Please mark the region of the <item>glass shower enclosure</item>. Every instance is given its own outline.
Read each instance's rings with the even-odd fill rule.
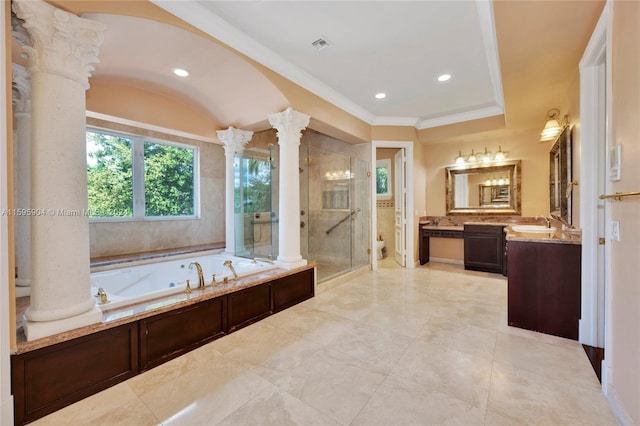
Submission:
[[[292,167],[298,167],[300,175],[300,252],[303,258],[317,263],[317,280],[320,282],[370,264],[370,196],[371,191],[369,162],[340,151],[340,143],[335,150],[330,150],[325,146],[316,146],[305,143],[304,138],[300,148],[300,164]],[[267,150],[247,150],[241,155],[235,157],[234,169],[235,253],[239,256],[253,258],[278,258],[278,206],[279,168],[288,166],[279,164],[279,146],[274,144]]]

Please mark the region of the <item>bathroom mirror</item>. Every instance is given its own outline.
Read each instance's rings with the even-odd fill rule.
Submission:
[[[513,160],[485,165],[474,165],[452,166],[446,168],[446,215],[521,215],[521,160]]]
[[[555,218],[570,224],[571,220],[572,188],[573,184],[571,173],[571,127],[567,126],[559,135],[551,149],[549,155],[550,174],[549,183],[550,188],[549,192],[550,200],[550,215]]]

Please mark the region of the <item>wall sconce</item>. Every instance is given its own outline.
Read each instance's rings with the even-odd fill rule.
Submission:
[[[546,141],[555,140],[557,137],[568,124],[568,116],[560,117],[560,111],[554,108],[547,112],[546,120],[544,128],[541,133],[540,141]]]
[[[459,155],[455,158],[455,163],[458,164],[465,164],[466,162],[465,158],[462,155],[461,151],[459,151]]]

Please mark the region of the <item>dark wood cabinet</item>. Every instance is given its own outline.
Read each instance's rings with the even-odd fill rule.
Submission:
[[[139,321],[140,348],[140,367],[141,371],[154,367],[206,343],[220,337],[225,334],[226,326],[226,298],[223,296],[145,319]]]
[[[508,325],[577,340],[581,310],[581,245],[565,244],[508,241]]]
[[[504,265],[505,237],[504,230],[504,226],[498,225],[464,225],[464,269],[498,273],[503,273]]]
[[[138,374],[138,330],[137,323],[132,323],[22,354],[12,356],[12,391],[14,398],[14,416],[15,424],[24,424],[35,420]]]
[[[311,268],[255,286],[134,321],[130,323],[50,346],[11,356],[12,368],[12,392],[14,396],[14,412],[15,424],[21,425],[35,420],[194,349],[204,344],[262,319],[276,311],[282,310],[314,296],[315,274]]]
[[[271,282],[232,293],[228,295],[228,326],[229,332],[231,332],[260,320],[273,313],[272,290]]]
[[[273,282],[274,312],[278,312],[310,298],[314,296],[314,270],[310,269],[299,274],[278,279]]]

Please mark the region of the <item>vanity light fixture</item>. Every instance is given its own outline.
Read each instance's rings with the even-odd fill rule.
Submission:
[[[499,150],[495,154],[493,159],[496,161],[501,161],[506,159],[506,153],[501,150],[501,146],[499,146]]]
[[[548,141],[555,140],[562,131],[568,124],[568,116],[560,117],[560,110],[553,108],[555,109],[550,109],[547,113],[545,125],[541,133],[540,141]]]
[[[177,76],[182,77],[186,77],[190,74],[189,73],[186,69],[180,68],[173,68],[173,73]]]
[[[490,152],[488,152],[486,147],[484,148],[484,152],[482,155],[482,163],[488,164],[492,160]]]
[[[468,164],[472,164],[480,162],[484,165],[490,165],[491,163],[504,161],[507,157],[506,152],[502,151],[501,147],[500,145],[498,150],[493,156],[491,153],[485,146],[484,152],[477,154],[472,148],[470,155],[467,157],[463,156],[462,152],[459,151],[458,155],[455,159],[455,164],[462,165]]]
[[[475,154],[473,148],[471,152],[471,153],[467,160],[470,163],[475,163],[477,162],[477,158]]]

